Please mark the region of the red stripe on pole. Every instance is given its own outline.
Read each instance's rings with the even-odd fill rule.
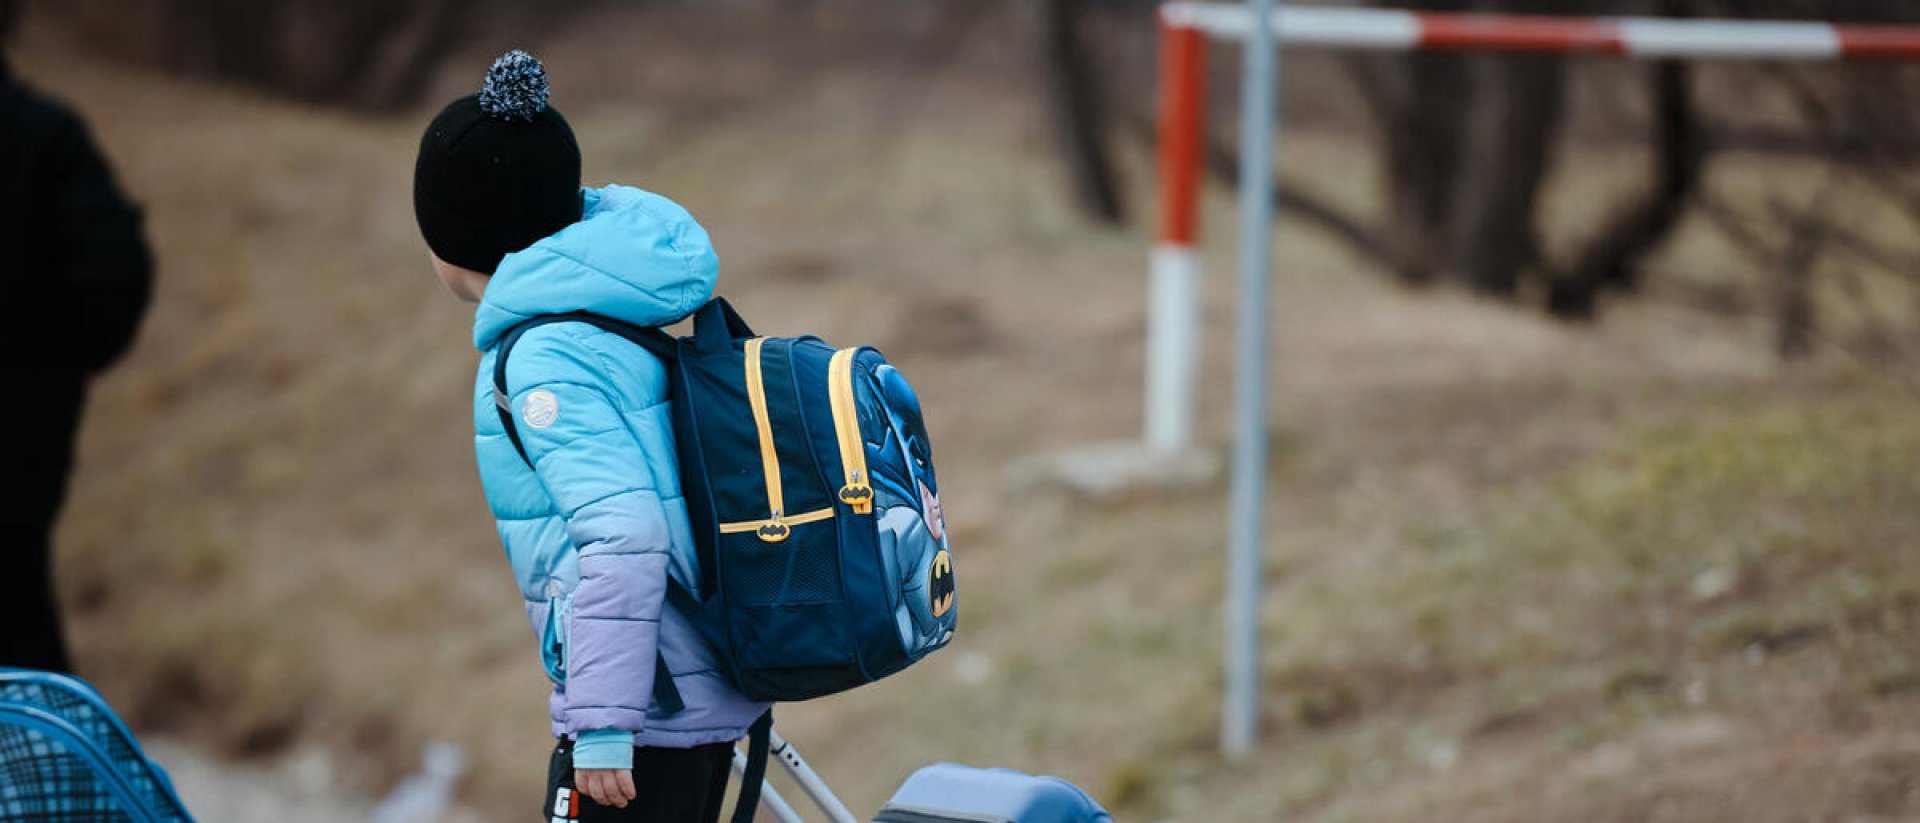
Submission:
[[[1920,27],[1906,26],[1874,26],[1835,26],[1841,45],[1841,52],[1844,57],[1854,59],[1907,59],[1920,58]]]
[[[1197,234],[1199,211],[1199,181],[1205,113],[1206,35],[1197,29],[1171,25],[1163,19],[1160,24],[1161,51],[1158,150],[1160,189],[1160,242],[1184,246],[1193,246]]]
[[[1562,52],[1574,51],[1619,54],[1625,52],[1624,38],[1618,26],[1608,21],[1519,15],[1475,14],[1442,14],[1420,13],[1421,35],[1418,47],[1427,49]]]

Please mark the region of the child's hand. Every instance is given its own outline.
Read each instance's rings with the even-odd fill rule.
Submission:
[[[624,809],[631,800],[635,799],[637,794],[631,771],[627,769],[577,769],[575,773],[575,786],[601,805]]]

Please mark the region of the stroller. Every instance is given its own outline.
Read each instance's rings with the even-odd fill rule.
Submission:
[[[145,756],[131,733],[94,689],[72,676],[0,667],[0,820],[9,823],[194,823],[162,768]],[[1111,823],[1111,819],[1081,791],[1061,780],[939,763],[916,772],[873,820],[877,823]],[[769,752],[831,823],[861,823],[791,745],[775,732]],[[772,785],[763,785],[759,809],[781,823],[801,823],[802,818]],[[733,771],[744,775],[749,760],[736,751]]]
[[[95,690],[75,677],[28,670],[0,668],[0,820],[22,823],[193,823],[164,771],[146,757],[130,732]]]

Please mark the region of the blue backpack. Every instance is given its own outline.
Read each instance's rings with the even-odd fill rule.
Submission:
[[[505,364],[513,344],[530,328],[554,322],[584,322],[623,337],[661,359],[667,367],[678,464],[698,555],[699,581],[669,581],[668,598],[708,639],[735,687],[755,701],[797,701],[832,694],[894,674],[951,641],[956,624],[954,577],[929,442],[917,398],[905,378],[871,347],[835,349],[817,338],[758,338],[725,300],[716,298],[694,314],[694,334],[684,339],[585,312],[543,316],[522,323],[502,338],[494,369],[496,397],[505,396]],[[670,710],[681,703],[669,677],[657,677],[655,699]],[[502,407],[501,420],[516,448],[526,457],[510,413]]]

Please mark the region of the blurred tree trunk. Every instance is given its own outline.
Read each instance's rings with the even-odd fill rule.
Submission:
[[[1465,63],[1457,57],[1427,53],[1411,57],[1407,67],[1408,92],[1383,141],[1390,186],[1391,219],[1406,233],[1411,253],[1400,256],[1399,279],[1416,285],[1431,282],[1455,254],[1448,229],[1452,203],[1459,190],[1467,128],[1459,112],[1473,102],[1473,86]]]
[[[1692,66],[1682,61],[1661,61],[1650,67],[1647,88],[1652,104],[1652,132],[1649,140],[1653,153],[1652,184],[1640,199],[1618,210],[1569,267],[1553,278],[1549,286],[1547,309],[1553,316],[1569,320],[1589,320],[1596,316],[1601,292],[1627,293],[1639,288],[1643,259],[1671,234],[1680,222],[1704,172],[1707,151],[1691,95]],[[1657,11],[1664,16],[1678,18],[1690,16],[1689,0],[1658,0]]]
[[[1124,222],[1125,214],[1118,176],[1106,142],[1107,122],[1087,50],[1081,40],[1081,21],[1084,10],[1081,0],[1044,0],[1040,5],[1040,61],[1045,77],[1046,98],[1062,160],[1066,164],[1076,204],[1086,217],[1108,225]]]
[[[170,20],[193,31],[178,41],[188,47],[177,57],[192,68],[232,77],[276,78],[281,73],[275,55],[278,38],[271,35],[277,27],[281,7],[272,3],[261,3],[248,0],[175,0]]]
[[[1535,215],[1540,190],[1551,165],[1563,116],[1565,62],[1560,56],[1498,56],[1478,61],[1478,90],[1462,174],[1467,184],[1457,188],[1457,264],[1464,282],[1482,294],[1510,299],[1517,296],[1524,271],[1538,263],[1540,252]]]
[[[1653,103],[1653,181],[1645,195],[1620,208],[1565,267],[1554,266],[1541,244],[1537,222],[1540,193],[1553,166],[1565,119],[1568,76],[1566,58],[1555,55],[1477,55],[1422,53],[1395,58],[1386,70],[1377,59],[1356,61],[1355,79],[1380,134],[1392,242],[1399,250],[1392,257],[1399,280],[1415,285],[1451,277],[1488,296],[1512,300],[1530,292],[1524,284],[1541,282],[1550,312],[1564,318],[1591,318],[1601,291],[1630,291],[1639,281],[1640,261],[1676,227],[1704,166],[1704,150],[1688,90],[1689,70],[1679,63],[1654,68],[1649,84]],[[1605,11],[1584,0],[1430,0],[1417,6],[1424,10],[1576,14]],[[1684,0],[1661,0],[1660,13],[1683,17]]]
[[[1404,284],[1423,285],[1449,276],[1484,294],[1509,299],[1517,297],[1523,277],[1541,261],[1534,214],[1541,186],[1551,166],[1564,112],[1565,60],[1554,56],[1470,55],[1424,52],[1398,57],[1355,60],[1353,73],[1379,135],[1395,273]],[[1490,0],[1427,0],[1413,5],[1424,11],[1511,10],[1513,3]]]
[[[1363,58],[1348,64],[1379,135],[1390,224],[1395,227],[1399,252],[1393,255],[1395,275],[1404,283],[1424,286],[1444,274],[1456,252],[1452,246],[1451,216],[1461,176],[1467,121],[1460,115],[1473,104],[1475,87],[1465,59],[1456,54],[1418,52],[1401,57]],[[1459,11],[1470,7],[1473,0],[1430,0],[1416,7],[1431,11]]]
[[[1547,311],[1561,319],[1584,320],[1595,317],[1601,292],[1628,293],[1638,288],[1641,278],[1641,261],[1677,227],[1704,172],[1706,149],[1689,92],[1691,70],[1685,63],[1667,61],[1652,67],[1648,90],[1654,101],[1654,184],[1639,201],[1620,210],[1570,267],[1550,284]]]

